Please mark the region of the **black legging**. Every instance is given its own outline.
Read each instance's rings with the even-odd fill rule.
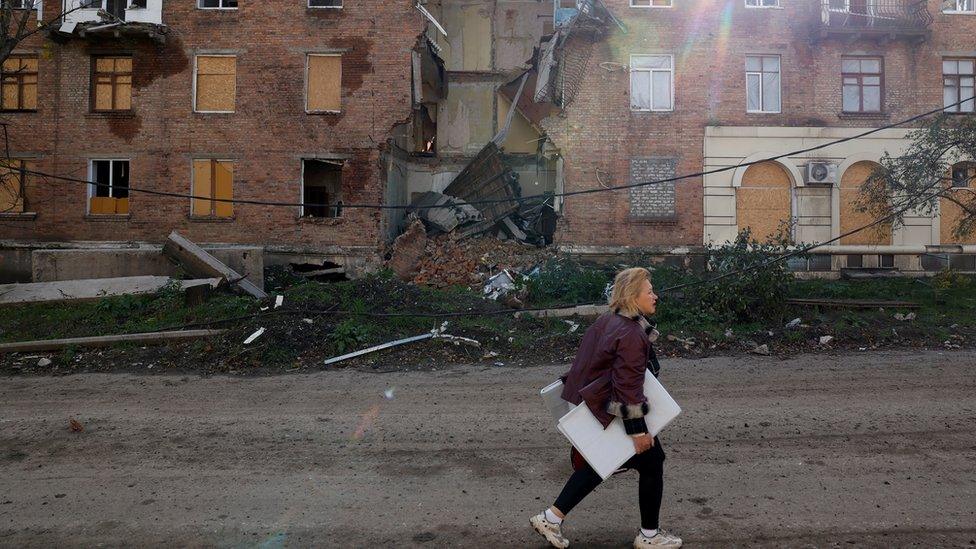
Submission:
[[[659,515],[663,492],[663,463],[666,457],[659,440],[655,436],[653,447],[648,450],[629,459],[623,466],[624,468],[635,469],[639,472],[639,503],[641,518],[641,527],[645,529],[656,529],[659,525]],[[572,474],[553,506],[566,515],[603,481],[601,477],[585,462],[583,467]]]

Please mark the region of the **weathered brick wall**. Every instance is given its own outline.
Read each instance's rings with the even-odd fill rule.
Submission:
[[[747,9],[742,0],[707,2],[674,1],[675,7],[668,9],[630,8],[628,0],[606,0],[607,5],[626,23],[629,33],[614,32],[605,42],[595,44],[580,94],[562,117],[549,118],[543,123],[565,158],[566,191],[600,188],[601,184],[622,185],[631,182],[631,165],[635,159],[654,157],[675,158],[678,175],[703,171],[703,134],[705,126],[804,126],[875,127],[942,106],[941,60],[944,55],[976,55],[976,16],[942,14],[940,0],[929,0],[928,7],[935,19],[930,38],[921,43],[900,39],[819,39],[815,35],[820,23],[819,0],[781,0],[782,9]],[[702,178],[680,180],[674,188],[675,216],[672,220],[649,220],[632,212],[632,191],[581,195],[567,199],[556,242],[580,245],[699,245],[703,241]],[[669,54],[674,56],[675,99],[673,112],[631,112],[628,65],[632,54]],[[884,114],[855,116],[841,114],[841,55],[882,55],[885,73]],[[781,114],[746,114],[745,57],[748,53],[781,55]]]
[[[384,182],[380,180],[380,151],[392,127],[408,118],[411,111],[411,51],[425,23],[411,0],[355,0],[340,10],[305,8],[306,1],[243,2],[237,11],[197,10],[193,0],[164,2],[163,21],[170,26],[165,45],[159,48],[146,39],[71,40],[61,45],[38,37],[20,49],[41,53],[38,113],[7,113],[13,155],[39,155],[39,170],[86,179],[89,158],[130,158],[131,186],[182,194],[190,192],[191,158],[212,157],[235,160],[234,198],[300,203],[301,158],[329,154],[348,155],[342,182],[345,203],[381,203]],[[198,241],[266,244],[318,248],[335,245],[375,245],[380,241],[381,211],[345,208],[341,220],[299,220],[297,208],[237,204],[233,221],[190,221],[190,200],[131,193],[129,220],[86,219],[86,185],[46,180],[35,184],[28,197],[37,219],[0,222],[0,239],[162,241],[173,228]],[[134,56],[133,115],[127,116],[89,113],[90,54],[128,52]],[[236,112],[232,114],[192,113],[193,55],[216,51],[237,54]],[[342,114],[307,115],[304,111],[305,53],[343,48]]]

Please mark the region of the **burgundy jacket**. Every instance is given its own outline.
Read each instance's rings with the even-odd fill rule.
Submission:
[[[614,415],[623,418],[628,435],[648,432],[643,417],[650,411],[643,392],[644,376],[650,360],[657,364],[648,336],[637,317],[632,318],[611,312],[601,316],[585,333],[578,352],[569,372],[562,378],[564,383],[562,398],[575,405],[585,401],[590,410],[605,428],[612,422]]]

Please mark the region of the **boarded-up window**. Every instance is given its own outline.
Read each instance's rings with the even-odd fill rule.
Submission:
[[[749,228],[756,239],[762,241],[780,236],[792,220],[792,199],[793,185],[790,176],[782,166],[772,161],[749,166],[743,175],[740,187],[736,188],[736,217],[739,230]]]
[[[308,54],[307,59],[307,75],[306,112],[337,112],[341,110],[341,56],[336,54]]]
[[[91,177],[89,213],[93,215],[123,215],[129,213],[129,160],[92,160],[91,165]]]
[[[202,55],[196,57],[195,112],[234,112],[236,104],[236,56],[214,56]]]
[[[234,166],[233,161],[206,159],[193,160],[193,171],[192,194],[195,198],[191,199],[191,207],[192,215],[198,217],[232,217],[234,213],[233,203],[220,201],[233,199],[233,176]]]
[[[131,109],[132,70],[132,57],[93,57],[92,91],[92,111],[125,111]]]
[[[26,211],[26,190],[29,185],[30,175],[26,171],[34,170],[33,162],[19,159],[11,159],[9,160],[0,160],[0,214],[9,213],[21,213]]]
[[[862,187],[869,179],[878,165],[869,161],[862,161],[852,165],[842,174],[840,186],[840,231],[842,235],[869,224],[875,220],[875,215],[868,211],[860,211],[859,196]],[[841,238],[839,244],[844,245],[892,245],[892,226],[890,222],[885,222]]]
[[[37,104],[38,60],[37,56],[11,56],[2,63],[2,109],[3,110],[36,110]]]

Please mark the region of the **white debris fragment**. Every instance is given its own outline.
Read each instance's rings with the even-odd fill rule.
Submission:
[[[730,328],[729,328],[725,330],[724,335],[726,338],[730,338],[734,337],[734,333],[732,329]]]
[[[50,359],[46,358],[40,358],[37,363],[38,368],[39,367],[44,367],[48,366],[53,363]]]
[[[763,344],[750,351],[755,354],[766,356],[770,355],[770,351],[767,344]]]
[[[801,321],[801,319],[800,318],[796,318],[788,322],[785,327],[788,329],[791,329],[796,327],[800,325]]]
[[[277,295],[276,298],[274,306],[275,310],[276,309],[282,306],[284,298],[284,296],[282,295]]]
[[[578,323],[568,320],[564,320],[569,326],[569,333],[570,333],[576,332],[580,325]]]
[[[913,312],[906,314],[898,313],[894,315],[894,319],[901,321],[911,321],[916,318],[916,314]]]
[[[249,336],[243,343],[245,345],[249,345],[261,336],[265,332],[265,328],[261,327],[256,331]]]
[[[313,319],[309,318],[303,318],[302,321],[307,324],[313,324]]]
[[[826,345],[830,343],[833,339],[833,336],[827,335],[819,337],[819,343],[822,345]]]

